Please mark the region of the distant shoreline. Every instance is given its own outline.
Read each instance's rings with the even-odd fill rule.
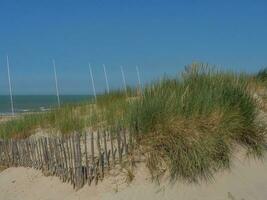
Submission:
[[[52,110],[52,108],[48,108],[46,109],[45,107],[45,109],[37,111],[36,109],[36,111],[32,110],[30,110],[19,112],[14,112],[14,116],[18,116],[27,114],[42,113],[47,112],[51,110]],[[0,117],[13,117],[13,114],[10,112],[0,112]]]
[[[57,106],[57,100],[55,95],[13,95],[13,99],[15,112],[17,114],[41,112],[48,111],[52,109]],[[79,103],[91,100],[92,96],[90,95],[61,95],[60,98],[62,104],[69,103]],[[10,99],[9,95],[0,95],[0,116],[5,116],[12,115],[10,105]]]

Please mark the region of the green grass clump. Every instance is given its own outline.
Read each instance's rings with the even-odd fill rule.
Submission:
[[[258,100],[261,111],[262,110],[266,112],[267,110],[267,68],[263,68],[265,69],[261,69],[258,73],[253,76],[252,77],[251,85],[252,87],[252,91],[258,96]]]
[[[30,115],[26,115],[18,119],[14,119],[1,124],[0,125],[0,138],[8,138],[12,137],[17,138],[22,138],[27,136],[32,133],[32,130],[36,128],[36,125],[40,123],[42,121],[42,117],[40,115],[36,114],[32,114]]]
[[[50,111],[42,113],[33,113],[19,116],[13,119],[6,122],[0,124],[0,138],[24,138],[29,136],[35,133],[37,128],[50,129],[47,131],[53,133],[58,132],[62,134],[70,134],[76,132],[80,132],[90,127],[94,129],[101,128],[105,127],[106,128],[111,126],[115,124],[125,122],[124,117],[128,104],[128,99],[134,95],[134,89],[128,88],[126,96],[125,91],[113,91],[108,94],[107,93],[97,96],[97,102],[91,101],[81,103],[77,104],[65,104],[59,108],[55,108]]]
[[[266,82],[267,82],[267,68],[265,68],[261,70],[256,74],[256,78],[261,81]]]
[[[235,144],[239,144],[246,148],[250,154],[258,157],[262,156],[265,143],[264,133],[259,129],[255,120],[256,116],[256,105],[248,89],[248,84],[246,75],[220,72],[200,64],[190,66],[182,76],[176,79],[172,79],[166,78],[151,85],[143,91],[143,97],[134,103],[129,116],[131,127],[135,132],[139,142],[146,150],[148,157],[148,165],[152,172],[158,174],[163,164],[167,166],[171,174],[172,181],[181,178],[190,182],[211,178],[213,173],[221,169],[229,168],[232,154]]]
[[[0,123],[0,138],[25,138],[35,133],[38,128],[46,129],[50,129],[49,132],[59,132],[63,134],[67,134],[72,133],[76,131],[82,131],[86,126],[88,122],[86,116],[88,115],[91,103],[84,103],[80,105],[78,104],[66,104],[60,108],[56,108],[50,111],[42,113],[34,113],[22,115],[15,118],[4,123]]]

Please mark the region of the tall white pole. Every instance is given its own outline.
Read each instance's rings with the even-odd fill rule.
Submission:
[[[52,63],[53,61],[54,74],[55,82],[56,90],[57,98],[58,106],[59,108],[61,104],[60,101],[59,92],[58,85],[57,74],[55,61],[53,58]]]
[[[138,81],[139,87],[142,94],[142,86],[141,81],[140,74],[138,66],[136,66],[136,70]]]
[[[12,88],[10,74],[10,72],[9,59],[8,54],[6,58],[7,58],[7,68],[8,76],[9,88],[10,100],[11,108],[12,116],[14,116],[14,106],[13,101]]]
[[[96,93],[94,81],[92,70],[90,63],[88,63],[89,67],[90,74],[92,86],[93,87],[93,91],[95,100],[95,102],[97,102],[97,98]]]
[[[105,64],[103,64],[103,68],[105,76],[106,83],[106,87],[108,94],[110,92],[108,78],[107,76]]]
[[[123,66],[120,66],[122,76],[124,87],[124,89],[127,97],[127,88],[125,76],[123,68]]]

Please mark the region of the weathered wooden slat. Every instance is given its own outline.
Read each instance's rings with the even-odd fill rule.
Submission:
[[[37,140],[35,139],[34,138],[33,143],[35,149],[36,161],[36,168],[39,169],[40,169],[41,161],[39,152]]]
[[[76,188],[77,186],[77,175],[76,162],[77,158],[76,154],[75,145],[76,144],[74,135],[70,138],[72,139],[72,143],[73,159],[73,187]]]
[[[67,163],[68,169],[67,169],[68,171],[67,176],[67,180],[68,182],[71,181],[72,167],[72,159],[70,151],[70,138],[68,137],[66,137],[66,147],[67,157],[67,161],[68,165]]]
[[[100,165],[100,169],[99,173],[100,172],[99,174],[101,178],[105,175],[103,173],[104,171],[102,163],[102,155],[100,141],[100,134],[98,130],[97,132],[97,143],[98,155],[98,159],[99,163],[98,164]]]
[[[49,173],[53,175],[55,174],[55,155],[53,146],[53,142],[52,138],[48,138],[49,150],[50,157],[49,164]]]
[[[114,148],[113,139],[113,135],[110,131],[110,144],[111,148],[112,162],[114,166],[115,164],[115,159]]]
[[[56,138],[51,138],[53,144],[53,148],[55,159],[54,158],[55,164],[54,162],[55,170],[55,175],[58,176],[59,176],[59,156],[58,151]]]
[[[66,138],[64,137],[62,138],[61,139],[61,143],[63,152],[64,160],[64,180],[62,181],[66,182],[68,177],[68,161],[66,147]]]
[[[63,182],[64,179],[64,157],[62,147],[60,138],[57,138],[58,149],[59,153],[59,161],[60,177]]]
[[[81,188],[83,184],[82,179],[83,181],[82,168],[82,162],[81,155],[80,140],[80,134],[78,134],[80,133],[76,134],[76,146],[77,162],[77,189],[80,189]]]
[[[40,139],[37,139],[37,144],[38,148],[37,146],[39,152],[40,160],[40,167],[38,168],[42,169],[43,165],[43,158],[42,154],[43,156],[40,142]]]
[[[119,162],[121,165],[122,161],[122,152],[121,141],[121,137],[120,130],[118,130],[116,131],[117,135],[117,146],[119,157]]]
[[[96,164],[95,163],[94,149],[94,133],[92,130],[91,137],[91,147],[92,161],[92,165]]]
[[[29,143],[30,149],[32,157],[32,167],[36,169],[37,167],[36,157],[35,150],[33,143],[33,140],[31,139],[30,138]]]
[[[46,140],[43,136],[41,139],[40,137],[42,151],[43,161],[43,170],[46,175],[48,172],[48,162],[47,147]]]
[[[89,162],[88,158],[87,145],[87,132],[85,132],[84,135],[84,143],[85,159],[85,171],[84,179],[83,181],[85,182],[83,183],[88,182],[89,172]]]
[[[29,140],[27,140],[29,139],[25,140],[25,145],[27,153],[27,166],[29,167],[33,166],[32,165],[31,153],[29,145]]]
[[[104,148],[105,156],[108,168],[109,167],[110,167],[109,159],[107,147],[107,137],[106,139],[107,135],[105,129],[103,133],[104,141]]]

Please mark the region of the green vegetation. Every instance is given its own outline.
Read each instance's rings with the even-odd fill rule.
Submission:
[[[98,96],[97,103],[88,102],[78,105],[67,105],[47,113],[27,115],[0,125],[0,137],[26,137],[39,127],[52,129],[66,134],[82,130],[89,127],[95,129],[100,127],[111,128],[118,125],[125,127],[133,133],[143,152],[147,157],[147,164],[153,176],[158,177],[166,168],[170,173],[172,180],[182,179],[191,182],[196,182],[203,179],[210,179],[216,171],[230,167],[232,155],[237,146],[241,146],[246,149],[248,154],[260,158],[263,154],[266,137],[265,128],[259,126],[256,120],[257,112],[257,106],[251,91],[251,76],[219,71],[202,64],[194,64],[187,67],[184,73],[175,79],[166,77],[147,86],[143,90],[142,95],[135,89],[128,88],[127,94],[123,91],[116,91]],[[258,77],[266,77],[266,72],[260,72]]]
[[[191,65],[187,70],[179,79],[165,79],[155,83],[145,89],[142,99],[134,104],[131,114],[131,126],[138,134],[140,143],[147,148],[149,159],[148,165],[154,175],[158,175],[162,167],[166,165],[170,171],[172,179],[182,178],[188,181],[197,181],[201,179],[207,179],[211,178],[213,173],[221,169],[230,167],[231,156],[236,143],[248,149],[248,153],[258,157],[262,156],[265,142],[264,133],[258,126],[256,120],[256,105],[248,89],[248,83],[246,75],[221,72],[216,71],[202,65]]]
[[[265,68],[261,70],[257,73],[256,78],[259,80],[263,82],[267,82],[267,68]]]
[[[26,114],[22,116],[17,117],[14,119],[0,124],[0,138],[24,138],[29,136],[36,132],[36,129],[40,128],[45,129],[49,132],[59,132],[63,134],[70,134],[76,131],[77,132],[83,131],[89,127],[95,129],[103,127],[110,127],[115,124],[117,125],[122,123],[124,118],[124,114],[128,103],[128,99],[132,98],[134,94],[135,90],[128,88],[126,96],[125,91],[113,91],[108,94],[99,95],[97,98],[97,104],[92,101],[85,102],[78,104],[68,104],[64,105],[60,108],[54,108],[53,110],[43,113],[38,113]]]
[[[253,79],[254,87],[253,86],[254,92],[255,90],[257,94],[260,98],[260,102],[261,102],[260,108],[266,112],[267,112],[267,68],[265,68],[261,70],[255,75],[254,75]]]

